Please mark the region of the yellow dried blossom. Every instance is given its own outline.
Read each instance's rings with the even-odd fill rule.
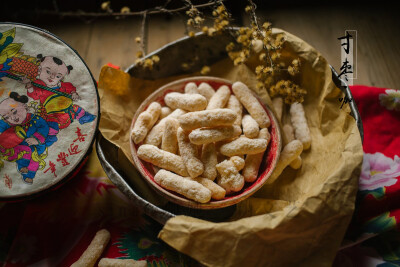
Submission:
[[[266,53],[261,53],[259,56],[259,60],[261,61],[265,61],[267,58],[267,57]]]
[[[213,16],[218,16],[218,13],[214,10],[212,13]]]
[[[136,57],[139,58],[143,57],[143,52],[141,51],[137,51],[136,53]]]
[[[194,37],[195,35],[196,34],[192,31],[189,31],[188,36],[190,37]]]
[[[130,12],[130,8],[126,6],[124,7],[122,7],[120,12],[123,14],[131,13]]]
[[[135,64],[140,65],[144,64],[143,63],[143,59],[136,59],[135,62]]]
[[[197,24],[199,24],[203,22],[205,20],[199,16],[197,16],[194,18],[194,22]]]
[[[158,63],[160,60],[159,56],[158,55],[154,55],[150,58],[152,59],[154,63]]]
[[[187,22],[188,27],[189,26],[193,26],[195,23],[193,19],[188,19]]]
[[[228,51],[229,52],[233,50],[235,46],[233,42],[230,42],[226,47],[226,51]]]
[[[101,5],[101,9],[104,10],[108,10],[110,7],[110,1],[105,1],[107,2],[103,2]]]
[[[304,96],[307,92],[291,81],[287,80],[279,80],[275,85],[270,87],[269,89],[271,97],[273,97],[279,95],[283,97],[285,103],[287,104],[291,104],[295,102],[300,102],[300,103],[304,101]]]
[[[213,36],[216,32],[216,29],[211,27],[211,28],[208,29],[208,34],[209,36]]]
[[[278,52],[274,52],[271,54],[271,58],[274,62],[275,61],[280,58],[281,54]]]
[[[250,13],[252,11],[252,7],[250,6],[246,6],[245,8],[245,12],[248,13]]]
[[[293,67],[291,66],[289,66],[288,69],[288,73],[292,76],[296,75],[295,74],[295,71]]]
[[[220,14],[224,12],[225,11],[225,7],[223,5],[219,5],[216,10],[217,13]]]
[[[144,64],[143,63],[144,68],[148,68],[148,69],[152,70],[153,66],[153,60],[152,60],[148,58],[149,59],[145,59]]]
[[[205,75],[209,73],[210,71],[210,67],[208,66],[203,66],[200,72],[202,75]]]
[[[202,32],[204,33],[208,33],[208,29],[210,29],[206,26],[202,27]]]
[[[264,22],[262,26],[264,28],[262,29],[269,30],[271,27],[271,23],[267,22]]]
[[[256,74],[259,74],[263,72],[264,66],[260,65],[258,65],[255,70]]]
[[[135,40],[136,43],[140,43],[141,41],[141,37],[136,37]]]
[[[260,82],[257,82],[256,87],[258,89],[260,89],[264,88],[264,83]]]
[[[273,75],[273,68],[269,67],[265,67],[263,70],[263,73],[271,75],[272,73]]]

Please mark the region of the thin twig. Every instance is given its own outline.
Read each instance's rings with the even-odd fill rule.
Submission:
[[[147,37],[146,24],[147,12],[145,11],[143,15],[141,27],[141,39],[142,37],[141,45],[141,49],[143,53],[143,55],[144,57],[147,53]]]
[[[260,26],[259,25],[257,17],[255,11],[257,7],[255,3],[251,0],[248,0],[248,1],[251,6],[251,10],[250,17],[252,24],[253,22],[257,29],[257,31],[259,36],[264,36],[264,34],[263,34]],[[270,67],[273,68],[274,66],[273,62],[268,49],[264,43],[263,41],[263,48],[267,51],[267,55],[270,63]]]
[[[90,12],[79,11],[77,12],[57,12],[53,10],[38,10],[38,13],[45,15],[58,15],[62,17],[74,17],[78,16],[93,17],[104,17],[119,16],[123,17],[136,16],[143,16],[145,12],[148,15],[167,13],[173,13],[183,11],[188,9],[188,6],[184,6],[179,8],[173,9],[166,9],[162,7],[164,6],[160,6],[149,10],[134,12],[125,13],[117,12],[104,13]],[[214,5],[214,1],[206,3],[197,5],[193,5],[193,7],[198,8],[208,7],[209,6]]]

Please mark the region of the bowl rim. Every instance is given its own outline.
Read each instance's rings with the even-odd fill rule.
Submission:
[[[148,176],[149,172],[143,164],[141,159],[138,158],[135,144],[131,138],[129,138],[131,155],[136,168],[144,179],[156,193],[166,198],[167,200],[179,205],[191,208],[200,209],[216,209],[230,206],[236,204],[249,197],[261,188],[267,181],[273,172],[279,159],[282,146],[282,139],[278,121],[268,105],[264,104],[260,98],[255,92],[251,90],[253,94],[261,104],[266,111],[271,121],[271,125],[275,125],[274,130],[276,131],[277,141],[276,139],[277,145],[276,155],[271,164],[272,165],[268,173],[263,175],[259,175],[255,181],[251,183],[255,184],[257,180],[261,179],[256,186],[252,186],[250,189],[230,198],[221,200],[212,200],[206,203],[199,203],[184,197],[177,193],[165,189]],[[157,98],[166,96],[164,94],[169,88],[173,88],[190,82],[202,82],[211,81],[226,84],[231,87],[234,82],[222,78],[211,76],[193,76],[175,80],[160,87],[148,96],[141,104],[136,111],[131,121],[130,132],[131,133],[135,122],[140,114],[151,102],[156,101]],[[144,143],[140,143],[139,142],[138,147]],[[176,88],[172,91],[177,91]]]

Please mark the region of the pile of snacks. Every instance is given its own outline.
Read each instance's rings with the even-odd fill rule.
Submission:
[[[171,92],[165,95],[164,101],[167,106],[163,107],[157,102],[152,102],[145,111],[140,114],[135,122],[131,135],[132,141],[138,145],[137,156],[142,160],[150,163],[161,168],[154,177],[155,182],[167,189],[180,194],[189,199],[202,203],[208,203],[211,199],[222,200],[225,196],[242,190],[246,182],[254,182],[257,178],[260,165],[265,151],[270,141],[270,134],[268,130],[270,123],[270,118],[265,110],[246,85],[241,82],[235,82],[232,86],[232,93],[228,86],[224,85],[214,89],[208,84],[203,82],[198,87],[195,83],[191,82],[185,85],[185,93]]]

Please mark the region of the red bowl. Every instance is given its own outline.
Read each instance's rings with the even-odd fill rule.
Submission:
[[[138,158],[137,153],[137,149],[142,144],[135,144],[130,138],[131,153],[136,167],[145,179],[152,187],[158,193],[174,203],[191,208],[204,209],[213,209],[225,207],[235,204],[245,199],[253,194],[264,185],[274,170],[280,154],[281,148],[281,136],[277,120],[272,112],[259,98],[256,94],[254,94],[263,107],[266,111],[270,119],[271,123],[270,127],[268,128],[271,135],[271,139],[263,158],[257,179],[251,183],[245,183],[243,189],[238,192],[231,194],[220,200],[211,200],[210,202],[202,204],[189,199],[179,194],[164,188],[155,182],[154,177],[159,168]],[[145,111],[150,104],[155,101],[165,106],[164,98],[167,93],[174,92],[184,92],[185,85],[190,82],[194,82],[198,85],[203,82],[206,82],[216,89],[223,85],[227,85],[231,90],[232,82],[224,79],[213,77],[201,76],[199,77],[194,77],[178,80],[165,85],[158,89],[147,98],[143,102],[134,115],[131,126],[131,132],[135,122],[141,112]]]

